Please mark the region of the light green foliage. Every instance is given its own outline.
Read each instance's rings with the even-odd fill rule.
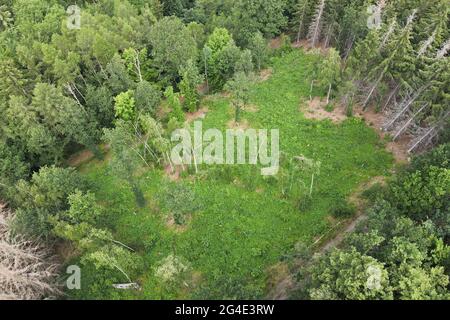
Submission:
[[[173,87],[169,85],[164,93],[165,98],[166,97],[170,110],[171,108],[170,117],[176,119],[179,123],[183,123],[185,120],[185,116],[182,110],[182,105],[180,101],[180,94],[178,93],[174,93]]]
[[[401,212],[407,214],[413,218],[419,220],[423,220],[428,218],[435,212],[439,210],[444,210],[448,203],[448,196],[450,192],[450,170],[445,168],[438,168],[432,166],[422,172],[417,171],[402,178],[391,187],[392,199]]]
[[[223,28],[216,28],[212,34],[208,38],[206,45],[210,50],[211,52],[208,62],[208,76],[211,87],[216,90],[222,89],[227,80],[229,80],[233,75],[235,71],[235,65],[241,55],[239,48],[235,44],[231,36],[227,30]]]
[[[320,63],[319,67],[318,78],[319,84],[323,87],[327,86],[328,92],[328,101],[330,96],[332,89],[336,89],[336,88],[339,83],[341,76],[341,60],[338,53],[335,49],[331,48],[328,52],[327,57]]]
[[[237,72],[234,76],[230,81],[229,80],[224,88],[230,92],[233,98],[232,103],[235,109],[235,121],[237,124],[240,120],[240,114],[243,107],[248,103],[250,98],[249,94],[251,83],[249,77],[243,72]]]
[[[179,85],[180,88],[180,92],[184,99],[184,104],[185,108],[191,112],[194,112],[198,109],[199,101],[198,87],[202,81],[199,71],[196,65],[193,60],[189,60],[180,68],[179,73],[182,80]]]
[[[133,91],[128,91],[120,94],[114,98],[115,104],[114,108],[115,110],[115,116],[126,121],[130,120],[134,120],[136,116],[135,104],[134,93]]]
[[[267,65],[269,55],[267,42],[264,38],[262,34],[260,32],[256,32],[252,37],[249,44],[249,48],[252,54],[252,57],[255,64],[257,70],[259,71]]]
[[[391,291],[388,273],[382,263],[369,256],[363,255],[355,250],[346,251],[335,250],[315,268],[312,275],[313,283],[317,282],[321,284],[310,291],[311,299],[330,300],[348,299],[351,300],[370,300],[381,299],[390,300],[394,298]],[[370,267],[380,269],[379,288],[369,288],[368,281],[370,275],[368,271]]]
[[[188,186],[182,185],[168,185],[161,189],[160,197],[160,202],[163,210],[172,215],[176,224],[182,225],[186,223],[186,219],[188,214],[192,215],[198,211],[201,206],[195,198],[195,194]]]
[[[254,70],[253,58],[252,54],[250,50],[247,49],[242,51],[239,58],[236,62],[235,67],[235,72],[237,73],[242,72],[248,75],[252,73]]]
[[[140,269],[142,265],[142,261],[138,256],[123,248],[116,245],[107,245],[85,255],[84,255],[81,262],[84,264],[93,264],[96,270],[108,269],[114,271],[119,272],[123,282],[132,282],[130,277]]]
[[[67,211],[60,212],[58,215],[50,219],[54,227],[53,231],[55,235],[63,239],[76,243],[78,249],[82,251],[89,250],[96,247],[105,241],[112,241],[112,235],[109,231],[96,228],[95,226],[103,213],[103,209],[99,206],[96,203],[95,195],[89,192],[85,193],[85,194],[77,190],[76,192],[68,196],[69,208]]]
[[[6,5],[0,5],[0,31],[5,29],[9,27],[12,23],[13,22],[13,18],[11,13]]]

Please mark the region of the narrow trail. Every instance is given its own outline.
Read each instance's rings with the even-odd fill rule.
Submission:
[[[350,220],[342,221],[336,225],[327,233],[323,235],[323,237],[318,239],[312,246],[319,245],[315,252],[316,255],[322,255],[334,248],[338,247],[342,243],[346,236],[355,230],[357,226],[367,218],[367,216],[364,212],[366,205],[365,201],[361,197],[363,191],[377,183],[385,183],[385,176],[375,176],[367,182],[361,184],[353,194],[349,197],[349,201],[355,205],[357,209],[357,214]],[[283,273],[276,283],[271,289],[267,295],[266,298],[270,300],[285,300],[289,299],[290,295],[296,288],[296,282],[294,276],[291,272],[288,271]],[[341,229],[334,237],[320,244],[323,238],[337,227]],[[301,267],[301,263],[298,261],[294,261],[294,265]],[[342,222],[344,226],[340,226]],[[286,269],[287,265],[283,267]]]

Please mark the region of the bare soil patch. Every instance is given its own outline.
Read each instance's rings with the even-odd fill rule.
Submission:
[[[289,298],[289,294],[295,287],[295,282],[287,264],[285,262],[281,262],[271,267],[267,271],[268,277],[267,288],[269,293],[266,299],[273,300],[286,300]]]
[[[164,168],[164,172],[167,177],[172,181],[176,181],[180,180],[181,176],[181,173],[183,170],[182,166],[172,166],[168,165]]]
[[[382,140],[387,138],[388,133],[382,129],[383,125],[386,120],[386,115],[382,112],[376,112],[370,108],[364,112],[361,107],[357,106],[354,110],[354,115],[361,118],[365,120],[366,123],[376,131]],[[386,146],[386,150],[392,153],[396,162],[399,163],[408,163],[410,160],[410,156],[408,152],[408,147],[413,139],[407,135],[403,135],[395,141],[388,142]]]
[[[244,119],[239,122],[235,122],[234,118],[233,120],[231,120],[227,123],[227,127],[231,129],[240,129],[245,130],[249,128],[250,127],[248,121]]]
[[[68,164],[72,167],[77,167],[86,162],[93,159],[94,158],[94,154],[89,150],[84,150],[82,151],[77,153],[69,157],[68,161],[67,159]]]
[[[306,39],[302,39],[298,42],[296,41],[292,43],[292,47],[295,48],[302,48],[304,49],[306,53],[315,53],[317,52],[323,55],[327,54],[330,48],[325,46],[325,42],[318,43],[313,49],[309,43]]]
[[[186,113],[186,121],[189,123],[199,119],[204,119],[206,116],[207,111],[208,113],[208,109],[207,107],[203,107],[201,108],[195,112],[191,113]]]
[[[271,77],[273,73],[273,69],[272,68],[268,68],[260,71],[259,77],[259,81],[262,82],[267,81]]]
[[[321,120],[330,119],[334,123],[339,123],[345,120],[347,117],[343,108],[339,106],[335,106],[333,110],[329,112],[323,108],[327,105],[325,100],[323,100],[319,97],[313,97],[312,101],[308,101],[300,105],[300,111],[304,113],[305,118],[315,120]]]
[[[253,104],[247,104],[249,105],[245,105],[243,109],[246,112],[255,113],[259,111],[259,107]]]
[[[269,41],[269,47],[272,49],[277,49],[281,47],[281,36],[277,36],[279,37],[274,38]]]

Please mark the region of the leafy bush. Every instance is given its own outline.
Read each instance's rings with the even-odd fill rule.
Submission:
[[[338,199],[336,203],[331,210],[331,213],[334,217],[339,218],[347,218],[353,216],[356,212],[356,207],[348,202],[345,199],[342,198]]]
[[[174,184],[165,186],[159,196],[161,208],[165,211],[173,216],[176,224],[181,225],[186,224],[186,215],[191,214],[198,210],[200,206],[197,200],[196,200],[194,192],[186,186],[181,184]]]

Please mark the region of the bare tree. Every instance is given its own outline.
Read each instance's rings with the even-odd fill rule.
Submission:
[[[430,37],[425,41],[424,41],[419,50],[418,53],[417,57],[420,57],[426,53],[426,52],[433,43],[435,39],[437,31],[438,30],[434,30],[434,31]]]
[[[444,44],[440,50],[438,51],[436,55],[436,59],[441,59],[445,57],[449,51],[450,49],[450,39],[448,39]]]
[[[41,242],[27,239],[23,236],[11,233],[11,224],[14,218],[13,213],[0,203],[0,300],[4,299],[13,300],[34,300],[47,298],[56,296],[60,293],[56,284],[56,280],[58,276],[58,265],[52,262],[50,251]]]

